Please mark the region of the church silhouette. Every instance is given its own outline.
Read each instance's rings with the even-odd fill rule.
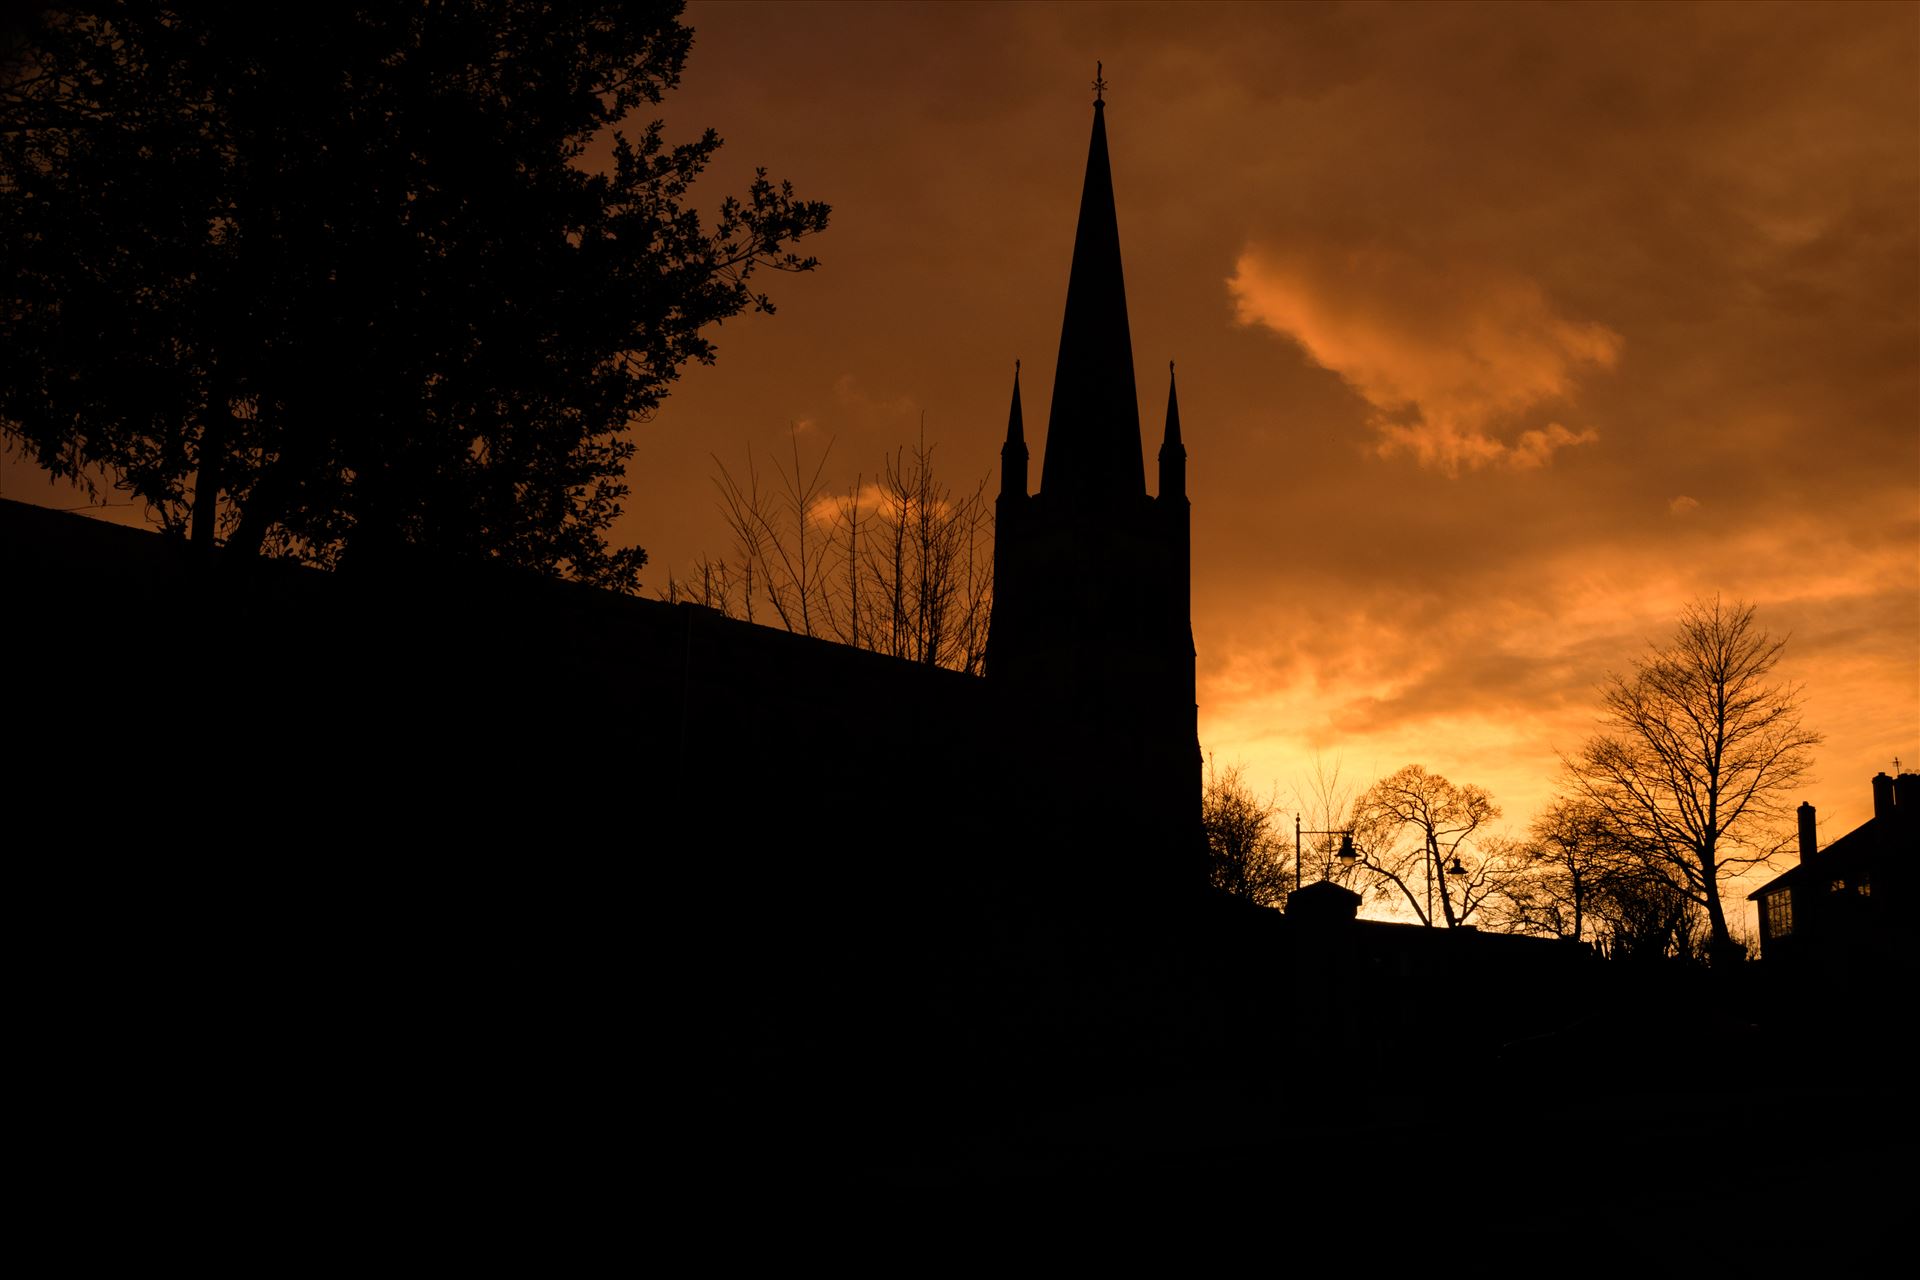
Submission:
[[[1002,709],[1004,747],[1017,763],[1015,787],[1024,824],[1047,848],[1089,843],[1114,852],[1108,863],[1116,880],[1143,884],[1202,883],[1205,870],[1193,639],[1190,618],[1190,505],[1186,492],[1186,456],[1170,362],[1165,432],[1158,456],[1158,495],[1146,494],[1134,368],[1103,99],[1096,98],[1051,401],[1040,489],[1032,495],[1017,367],[996,507],[994,607],[986,655],[986,676]]]
[[[1200,814],[1200,754],[1194,688],[1187,455],[1171,365],[1167,368],[1167,418],[1160,453],[1160,494],[1149,498],[1140,457],[1140,427],[1112,171],[1106,140],[1106,101],[1096,97],[1050,412],[1039,493],[1027,493],[1027,454],[1017,367],[996,498],[993,622],[987,643],[987,675],[1008,723],[1002,740],[1018,764],[1022,816],[1048,847],[1088,842],[1114,851],[1113,873],[1151,883],[1200,883],[1206,874]]]

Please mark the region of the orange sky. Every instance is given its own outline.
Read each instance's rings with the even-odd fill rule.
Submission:
[[[846,480],[913,435],[921,410],[952,479],[996,472],[1012,359],[1022,356],[1035,458],[1057,345],[1088,127],[1092,61],[1102,59],[1144,431],[1157,446],[1167,358],[1178,359],[1193,504],[1202,745],[1287,792],[1320,752],[1360,783],[1410,762],[1489,787],[1520,826],[1551,792],[1557,756],[1592,731],[1596,684],[1668,629],[1689,596],[1714,590],[1755,600],[1769,629],[1792,633],[1785,675],[1806,683],[1808,720],[1827,734],[1811,798],[1831,839],[1870,815],[1870,774],[1920,757],[1920,15],[1913,6],[694,6],[690,74],[662,111],[672,126],[714,125],[728,141],[711,179],[737,188],[757,163],[835,207],[817,275],[771,281],[780,314],[726,325],[717,367],[693,371],[641,441],[628,529],[652,553],[654,580],[728,544],[711,499],[709,457],[784,447],[789,420],[832,448]]]
[[[1792,635],[1784,675],[1806,684],[1808,721],[1827,734],[1810,798],[1830,840],[1869,816],[1869,775],[1920,753],[1920,6],[750,5],[693,3],[686,18],[697,32],[684,86],[659,108],[674,136],[715,126],[727,144],[696,194],[710,204],[763,166],[835,208],[815,275],[766,279],[780,312],[724,325],[715,368],[690,370],[655,421],[637,429],[632,499],[618,534],[650,551],[649,588],[727,544],[708,457],[784,447],[789,421],[832,452],[841,485],[913,435],[922,412],[950,480],[996,474],[1012,361],[1024,357],[1029,438],[1039,459],[1088,133],[1093,60],[1105,60],[1111,145],[1144,432],[1157,445],[1167,359],[1178,359],[1193,515],[1202,746],[1287,793],[1319,753],[1359,784],[1411,762],[1490,789],[1518,828],[1550,794],[1557,758],[1592,730],[1597,683],[1666,631],[1689,596],[1716,591],[1757,601],[1764,625]],[[10,460],[5,496],[59,502],[32,484]]]

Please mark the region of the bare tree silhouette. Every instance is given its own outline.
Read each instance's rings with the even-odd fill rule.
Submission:
[[[1720,886],[1792,844],[1795,830],[1788,799],[1812,767],[1811,750],[1823,737],[1801,723],[1802,690],[1798,685],[1770,681],[1786,645],[1757,626],[1751,603],[1724,604],[1717,596],[1687,605],[1670,640],[1636,662],[1632,676],[1613,674],[1605,686],[1602,704],[1604,730],[1564,763],[1574,792],[1594,805],[1668,883],[1705,911],[1713,960],[1736,960],[1743,951],[1730,934]]]
[[[1302,835],[1294,852],[1301,883],[1310,883],[1322,876],[1353,889],[1354,870],[1337,862],[1340,832],[1351,832],[1354,822],[1355,785],[1343,778],[1343,765],[1337,757],[1330,763],[1316,753],[1311,775],[1295,778],[1292,788],[1296,829],[1316,832],[1310,843]]]
[[[1592,936],[1599,922],[1596,916],[1602,884],[1618,872],[1623,862],[1631,863],[1604,812],[1586,801],[1562,797],[1555,800],[1532,822],[1526,847],[1526,868],[1508,890],[1511,925],[1516,931],[1582,941]]]
[[[1360,856],[1358,875],[1379,890],[1394,892],[1423,924],[1458,928],[1502,894],[1520,859],[1510,842],[1489,836],[1484,829],[1501,811],[1483,787],[1456,784],[1417,765],[1409,765],[1374,784],[1355,803],[1355,847]]]
[[[858,475],[843,496],[831,495],[824,479],[831,442],[811,461],[803,454],[797,430],[790,431],[790,454],[768,485],[750,452],[742,476],[714,458],[720,509],[734,538],[730,561],[699,560],[689,582],[671,578],[660,593],[667,599],[689,599],[754,622],[759,605],[771,609],[778,626],[918,662],[979,675],[983,667],[992,599],[992,508],[986,497],[987,476],[970,490],[957,493],[936,473],[934,447],[925,443],[924,426],[918,443],[886,457],[870,490]]]

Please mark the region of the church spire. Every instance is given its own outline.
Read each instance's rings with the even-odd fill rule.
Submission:
[[[1023,415],[1019,378],[1020,372],[1020,361],[1016,359],[1014,380],[1006,440],[1001,451],[1002,473],[1001,493],[1026,498],[1028,491],[1029,452],[1024,439]]]
[[[1144,473],[1131,347],[1102,97],[1095,100],[1093,128],[1083,186],[1045,448],[1041,489],[1046,497],[1077,503],[1145,495]],[[1096,91],[1104,95],[1104,78],[1097,82]]]
[[[1173,361],[1169,361],[1169,388],[1164,439],[1159,454],[1159,497],[1164,500],[1170,497],[1184,497],[1186,452],[1182,441]]]

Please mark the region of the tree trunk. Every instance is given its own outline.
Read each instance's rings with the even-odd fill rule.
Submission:
[[[242,505],[240,521],[225,545],[229,558],[251,559],[258,556],[267,534],[287,513],[298,485],[294,462],[283,454],[264,469]]]
[[[189,543],[196,558],[204,560],[210,557],[214,548],[222,474],[221,462],[231,436],[232,413],[227,378],[216,369],[203,418],[190,528]]]
[[[1736,952],[1744,953],[1744,948],[1738,948],[1731,938],[1717,885],[1710,875],[1706,883],[1706,905],[1710,928],[1709,955],[1710,963],[1717,967],[1727,962],[1738,958]]]

